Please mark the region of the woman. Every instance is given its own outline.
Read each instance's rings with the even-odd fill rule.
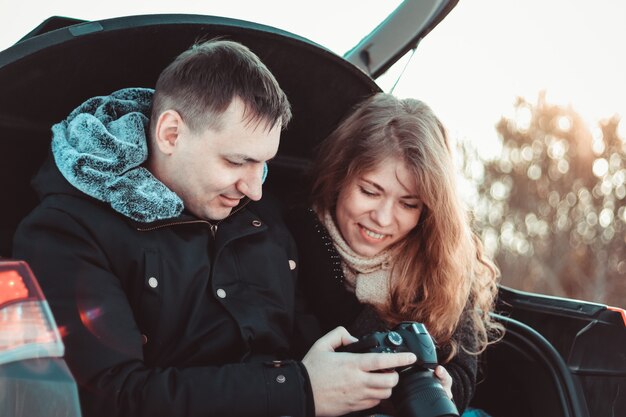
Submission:
[[[424,323],[438,347],[439,366],[435,373],[461,412],[466,408],[474,392],[478,354],[502,331],[489,317],[497,290],[496,286],[497,268],[485,257],[480,241],[471,230],[467,214],[457,194],[451,150],[444,128],[430,108],[420,101],[411,99],[400,100],[390,95],[379,93],[362,103],[322,144],[313,171],[312,208],[292,210],[288,221],[299,248],[301,285],[309,307],[319,319],[323,332],[343,324],[355,337],[393,327],[404,320]]]

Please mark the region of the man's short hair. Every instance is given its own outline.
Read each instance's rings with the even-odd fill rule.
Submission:
[[[180,55],[162,71],[156,85],[151,114],[151,131],[153,135],[159,115],[166,110],[175,110],[180,114],[186,124],[195,132],[200,132],[207,128],[220,129],[221,116],[236,96],[245,104],[245,117],[248,122],[263,124],[265,129],[271,129],[279,122],[284,129],[291,118],[291,109],[286,95],[271,72],[252,51],[240,43],[222,39],[211,39],[194,45]]]

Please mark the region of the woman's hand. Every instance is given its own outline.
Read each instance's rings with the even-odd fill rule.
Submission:
[[[452,379],[450,375],[447,371],[443,366],[440,365],[435,368],[435,375],[442,385],[446,393],[451,400],[453,399],[452,390],[451,392],[452,384]]]

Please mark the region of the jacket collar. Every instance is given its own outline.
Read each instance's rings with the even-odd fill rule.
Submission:
[[[254,204],[248,198],[237,207],[236,206],[227,218],[217,221],[212,221],[201,219],[185,211],[180,215],[174,218],[159,220],[147,223],[129,219],[127,220],[139,231],[146,232],[173,227],[182,227],[190,225],[198,225],[203,226],[211,231],[215,239],[216,247],[221,248],[233,240],[263,231],[267,230],[268,226],[251,208]]]

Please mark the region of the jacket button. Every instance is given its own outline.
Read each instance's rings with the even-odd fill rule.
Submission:
[[[260,222],[262,221],[257,220],[253,220],[252,223],[253,226],[256,227],[260,227],[262,223]]]
[[[220,289],[217,290],[216,293],[218,297],[224,299],[226,296],[226,292],[225,290],[220,288]]]
[[[147,335],[143,334],[141,334],[141,340],[143,345],[147,344],[148,340]]]
[[[276,379],[277,382],[282,384],[283,383],[286,381],[286,377],[283,375],[281,374],[277,376]]]
[[[148,280],[148,285],[152,288],[156,288],[158,285],[158,280],[154,277],[150,277]]]
[[[293,260],[289,260],[289,264],[290,270],[294,270],[296,267],[296,262]]]

